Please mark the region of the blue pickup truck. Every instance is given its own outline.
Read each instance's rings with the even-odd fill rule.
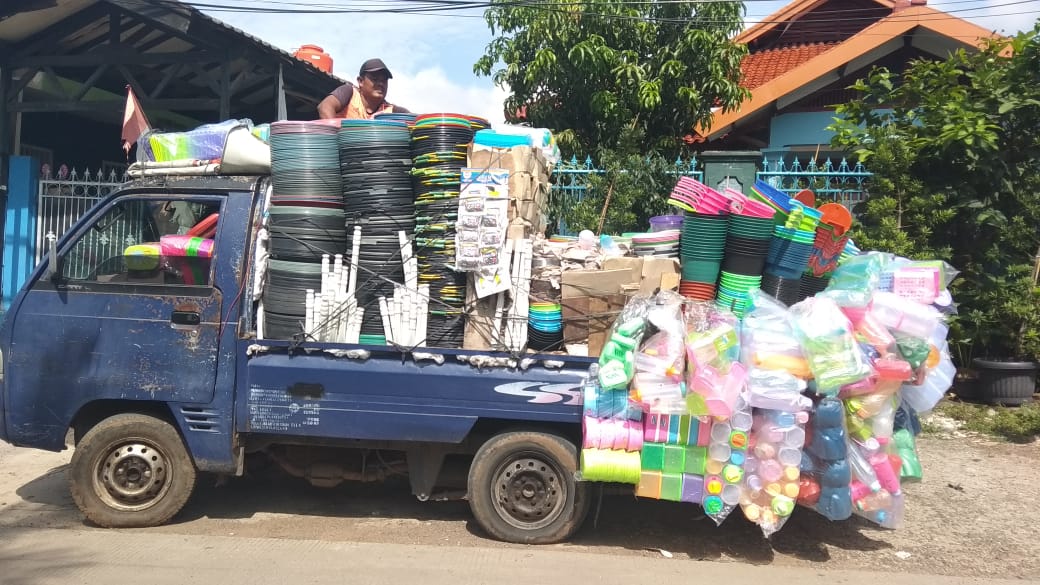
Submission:
[[[491,537],[522,544],[565,541],[581,524],[589,507],[583,484],[575,480],[581,434],[581,383],[591,359],[535,354],[507,364],[484,352],[427,348],[434,356],[419,357],[397,347],[258,340],[254,296],[255,254],[267,181],[265,177],[141,177],[101,201],[55,244],[11,304],[0,329],[0,439],[17,446],[57,451],[75,443],[69,476],[72,496],[86,518],[103,527],[142,527],[163,524],[179,512],[191,496],[199,473],[243,475],[247,457],[267,456],[289,472],[319,485],[378,480],[406,472],[414,495],[421,500],[453,493],[468,499],[475,518]],[[144,270],[123,256],[128,247],[179,232],[218,213],[212,257],[203,266]],[[443,471],[453,465],[467,470],[453,487]]]

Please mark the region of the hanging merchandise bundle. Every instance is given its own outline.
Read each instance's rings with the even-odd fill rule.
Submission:
[[[742,319],[717,303],[688,299],[670,291],[631,298],[614,324],[597,364],[592,366],[583,388],[585,432],[580,474],[584,480],[633,484],[637,496],[699,504],[719,524],[737,507],[768,536],[781,528],[798,506],[808,507],[834,521],[856,514],[889,529],[901,525],[905,503],[901,482],[922,477],[911,429],[904,423],[916,413],[931,410],[952,383],[954,370],[949,354],[941,309],[949,305],[948,285],[955,273],[942,262],[913,262],[876,252],[847,256],[831,275],[825,290],[789,307],[757,288],[747,292]]]

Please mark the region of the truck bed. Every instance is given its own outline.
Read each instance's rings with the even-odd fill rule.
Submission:
[[[463,360],[509,357],[504,354],[462,350],[434,349],[424,350],[443,358],[442,362],[415,359],[414,355],[386,346],[364,346],[314,343],[296,347],[287,342],[265,341],[251,343],[240,380],[239,413],[236,417],[239,433],[286,434],[318,438],[445,443],[460,443],[479,420],[499,420],[517,422],[565,423],[580,428],[582,402],[581,381],[593,359],[551,355],[529,355],[529,368],[501,366],[477,367]],[[350,351],[367,351],[367,359],[355,359],[341,354]]]

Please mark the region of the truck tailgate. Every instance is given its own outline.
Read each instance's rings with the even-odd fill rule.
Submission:
[[[567,358],[565,367],[553,370],[538,363],[525,370],[500,367],[480,369],[457,360],[457,355],[474,355],[478,352],[453,351],[445,354],[443,364],[427,361],[417,363],[397,350],[375,350],[368,360],[347,359],[322,352],[289,354],[281,349],[248,358],[245,385],[240,385],[238,427],[241,432],[285,434],[330,438],[455,443],[462,441],[479,418],[516,421],[581,423],[581,381],[591,360]]]

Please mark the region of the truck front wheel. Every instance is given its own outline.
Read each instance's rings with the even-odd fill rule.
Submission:
[[[535,432],[511,432],[495,436],[486,442],[476,454],[470,468],[468,483],[468,496],[471,509],[478,523],[493,537],[508,542],[527,544],[548,544],[565,540],[580,528],[589,508],[584,485],[574,479],[578,460],[576,446],[559,436]]]
[[[121,528],[148,527],[163,524],[180,511],[190,497],[196,483],[196,470],[176,429],[167,422],[150,416],[135,414],[122,414],[105,419],[85,434],[74,451],[70,469],[70,486],[73,499],[86,517],[99,526]]]

